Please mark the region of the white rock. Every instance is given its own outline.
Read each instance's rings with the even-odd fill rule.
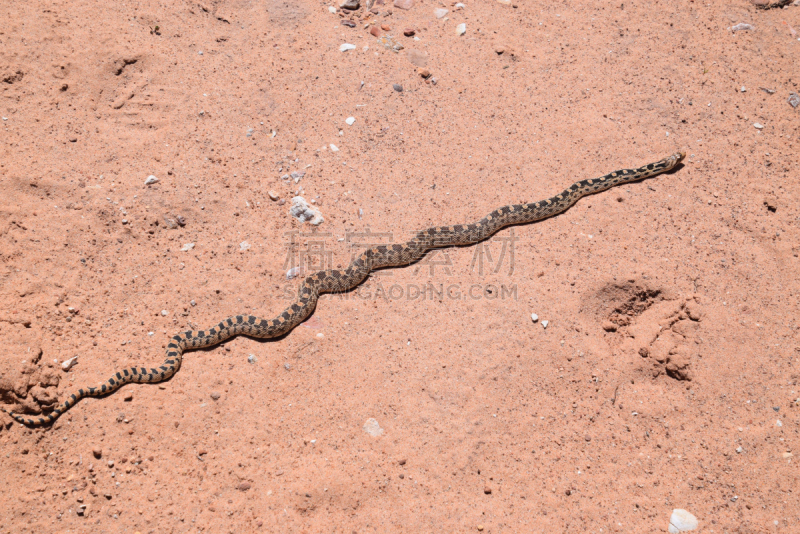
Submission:
[[[335,14],[337,10],[336,9],[334,6],[329,6],[328,8],[329,12]]]
[[[181,251],[187,252],[193,249],[195,245],[195,243],[187,243],[182,246]]]
[[[734,32],[742,30],[753,30],[756,28],[752,25],[747,23],[740,23],[728,28],[730,30]]]
[[[302,274],[303,272],[303,268],[298,266],[292,268],[287,271],[286,276],[286,280],[290,280]]]
[[[671,516],[668,530],[670,534],[677,534],[681,532],[685,532],[697,529],[698,527],[698,521],[696,517],[687,511],[682,509],[674,509]]]
[[[167,316],[169,312],[166,310],[162,310],[161,313],[162,316]]]
[[[757,129],[763,129],[764,127],[761,123],[757,123],[757,122],[752,125]]]
[[[313,225],[317,226],[324,222],[324,219],[320,212],[315,208],[309,205],[303,197],[297,196],[292,199],[292,205],[290,208],[290,214],[302,222],[308,222]]]
[[[384,433],[384,431],[379,425],[376,419],[370,417],[364,424],[362,428],[368,434],[374,437],[378,437]]]
[[[449,11],[446,9],[442,8],[438,8],[434,10],[434,14],[437,19],[440,19],[447,15]]]
[[[353,125],[356,119],[355,118],[351,116],[352,117],[348,117],[345,122],[347,123],[345,124],[351,125],[349,126]]]
[[[356,45],[348,43],[343,43],[338,49],[342,52],[347,52],[345,51],[356,49]]]
[[[542,327],[546,329],[549,323],[549,321],[547,320],[542,320],[541,323]]]
[[[241,251],[245,251],[251,248],[251,245],[246,241],[242,241],[239,246]]]
[[[330,144],[330,148],[332,152],[338,152],[339,150],[339,149],[336,145],[332,144]]]
[[[69,371],[77,362],[77,356],[75,356],[63,362],[62,362],[61,366],[63,371]]]
[[[272,190],[271,189],[268,193],[269,198],[273,201],[277,201],[280,197],[278,193]]]
[[[464,35],[466,32],[466,24],[464,23],[460,23],[456,28],[456,34],[460,36],[460,35]]]
[[[741,86],[740,91],[741,93],[742,91],[742,93],[747,91],[746,87],[745,86]]]
[[[153,175],[151,175],[147,177],[144,183],[146,184],[144,185],[149,185],[155,183],[156,183],[159,181],[157,177]]]
[[[537,314],[533,313],[531,315],[531,319],[534,323],[538,321],[539,318]]]

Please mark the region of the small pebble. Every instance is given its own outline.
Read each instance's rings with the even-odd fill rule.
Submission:
[[[383,24],[380,26],[383,31],[390,31],[391,29],[391,27],[390,26],[386,24]]]
[[[195,245],[195,243],[187,243],[182,246],[181,251],[187,252],[193,249]]]
[[[465,34],[466,32],[466,23],[462,23],[456,26],[456,34],[460,36]]]
[[[211,398],[216,401],[220,399],[221,395],[220,394],[216,392],[212,392],[210,395]]]
[[[539,318],[537,314],[533,313],[532,312],[531,317],[532,322],[536,323],[537,322]]]
[[[108,463],[108,467],[114,467],[115,464],[113,460],[109,460]]]
[[[745,91],[746,93],[746,88],[747,87],[743,86],[740,88],[740,92],[744,93]]]
[[[402,85],[398,84],[393,84],[393,89],[398,92],[402,92],[403,90],[403,89]]]
[[[190,302],[190,305],[193,307],[197,305],[196,301],[193,298]]]
[[[240,491],[246,491],[250,489],[251,487],[251,483],[246,481],[240,483],[236,488]]]
[[[272,190],[271,189],[268,193],[269,198],[273,201],[277,201],[279,198],[279,194],[276,192]]]
[[[542,320],[541,323],[542,327],[546,329],[549,323],[549,321],[547,320]]]
[[[126,402],[131,402],[133,399],[133,394],[129,392],[127,393],[126,393],[123,399]]]
[[[757,129],[763,129],[764,127],[761,123],[755,122],[757,123],[753,123],[753,126]]]
[[[800,104],[800,96],[796,93],[790,93],[790,95],[788,99],[788,103],[794,108],[797,108]]]
[[[414,0],[394,0],[393,5],[397,8],[401,9],[408,10],[412,8],[414,4]]]
[[[686,510],[680,509],[674,509],[670,518],[668,530],[670,534],[677,534],[681,532],[685,532],[697,529],[699,524],[697,518]]]
[[[92,450],[92,453],[96,459],[100,459],[102,456],[102,449],[98,447],[94,447]]]
[[[166,316],[168,315],[168,311],[166,310],[162,310],[161,313],[162,316]]]
[[[356,25],[355,22],[347,19],[342,19],[341,22],[342,25],[353,28],[357,26]]]
[[[381,34],[381,29],[376,26],[372,26],[369,31],[370,34],[375,37],[379,37]]]
[[[415,31],[413,28],[406,28],[403,33],[404,35],[405,36],[410,37],[414,36],[416,32]]]
[[[356,120],[355,117],[350,116],[352,117],[348,117],[345,121],[347,125],[352,126]]]
[[[331,151],[334,152],[338,152],[339,150],[339,149],[336,145],[332,144],[329,145]]]
[[[331,6],[328,7],[329,12],[335,14],[337,10],[336,9],[335,7]]]
[[[490,487],[486,486],[483,491],[484,491],[484,494],[488,495],[492,493],[492,489]]]
[[[77,356],[75,356],[63,362],[62,361],[61,367],[64,372],[69,371],[77,362]]]
[[[246,241],[244,241],[239,244],[240,248],[240,251],[245,251],[251,248],[251,245]]]
[[[156,183],[159,181],[157,177],[153,175],[151,175],[147,177],[144,183],[146,184],[144,185],[149,185],[155,183]]]
[[[434,10],[434,14],[437,19],[440,19],[447,15],[448,11],[447,9],[442,8],[438,8]]]
[[[251,354],[249,354],[248,357],[248,363],[249,363],[253,364],[257,362],[257,359],[255,355]]]
[[[728,28],[733,32],[744,30],[754,30],[755,28],[753,25],[745,23],[740,23]]]
[[[356,45],[348,43],[343,43],[339,48],[340,51],[343,52],[356,49]]]
[[[418,68],[418,73],[422,78],[426,79],[430,77],[431,73],[429,69],[425,68]]]
[[[286,363],[284,365],[285,370],[291,370],[292,366],[290,365],[292,364]]]
[[[380,427],[376,419],[370,418],[366,420],[363,426],[363,431],[370,435],[370,436],[377,437],[383,434],[384,430]]]
[[[289,269],[286,274],[286,279],[289,280],[293,279],[303,273],[303,268],[298,266],[299,267],[294,267]]]

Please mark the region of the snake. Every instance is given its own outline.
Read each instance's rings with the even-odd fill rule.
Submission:
[[[95,387],[84,387],[72,392],[64,402],[42,417],[28,418],[0,408],[18,422],[31,427],[51,424],[84,397],[102,397],[112,393],[129,383],[157,383],[170,379],[181,367],[184,352],[213,346],[239,335],[262,339],[278,338],[287,334],[312,314],[321,294],[345,292],[353,289],[362,283],[374,269],[408,265],[420,260],[432,249],[475,244],[489,238],[505,227],[536,222],[565,212],[584,196],[601,192],[616,186],[641,180],[672,170],[685,158],[685,152],[678,152],[659,161],[634,169],[618,170],[595,179],[586,179],[575,183],[557,195],[539,202],[508,205],[495,210],[480,220],[470,224],[433,227],[417,232],[409,242],[370,247],[356,256],[346,269],[322,270],[309,275],[301,282],[296,299],[276,317],[270,320],[250,315],[235,315],[206,330],[182,332],[172,337],[166,348],[166,358],[159,368],[131,367],[118,371],[105,382]]]

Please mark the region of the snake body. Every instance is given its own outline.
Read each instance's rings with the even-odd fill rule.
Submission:
[[[634,169],[619,170],[596,179],[589,179],[577,182],[556,196],[538,202],[510,205],[499,208],[475,223],[462,225],[433,227],[420,231],[407,243],[372,247],[362,252],[346,269],[319,271],[306,277],[299,288],[297,299],[274,319],[269,320],[249,315],[238,315],[224,320],[210,329],[180,333],[171,338],[164,363],[159,368],[132,367],[119,371],[99,386],[80,388],[49,414],[36,418],[27,418],[8,412],[18,422],[31,426],[38,426],[52,423],[84,397],[100,397],[114,392],[127,383],[157,383],[171,378],[180,368],[184,352],[215,345],[241,334],[255,338],[269,339],[285,335],[308,317],[314,310],[320,294],[347,291],[361,284],[374,269],[406,265],[418,261],[431,249],[459,245],[475,244],[490,237],[504,227],[535,222],[564,212],[584,196],[604,191],[615,186],[651,177],[672,169],[684,159],[685,153],[679,152],[657,162]]]

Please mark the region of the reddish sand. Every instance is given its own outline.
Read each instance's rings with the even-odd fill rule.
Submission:
[[[465,7],[418,0],[409,11],[376,4],[377,15],[331,13],[325,2],[276,0],[57,2],[6,0],[0,7],[0,260],[0,393],[5,409],[45,414],[77,388],[98,384],[122,367],[160,365],[169,337],[187,328],[206,329],[232,314],[274,317],[289,303],[299,279],[286,280],[289,268],[345,265],[367,243],[403,241],[417,228],[474,221],[502,205],[547,198],[577,180],[649,163],[683,149],[689,155],[680,170],[584,199],[562,216],[503,232],[487,243],[432,254],[420,265],[378,273],[354,293],[322,297],[311,319],[280,340],[260,341],[240,337],[208,350],[187,353],[175,378],[158,385],[130,385],[103,399],[84,399],[50,427],[29,429],[0,414],[0,532],[319,532],[666,532],[673,508],[691,511],[704,533],[797,533],[798,501],[800,194],[800,110],[787,102],[800,88],[800,7],[764,10],[739,1],[568,3],[465,1]],[[290,217],[291,198],[299,191],[326,219],[318,228]],[[65,373],[60,364],[77,355],[77,364]],[[298,182],[280,176],[305,170]],[[431,72],[426,81],[411,58]]]

